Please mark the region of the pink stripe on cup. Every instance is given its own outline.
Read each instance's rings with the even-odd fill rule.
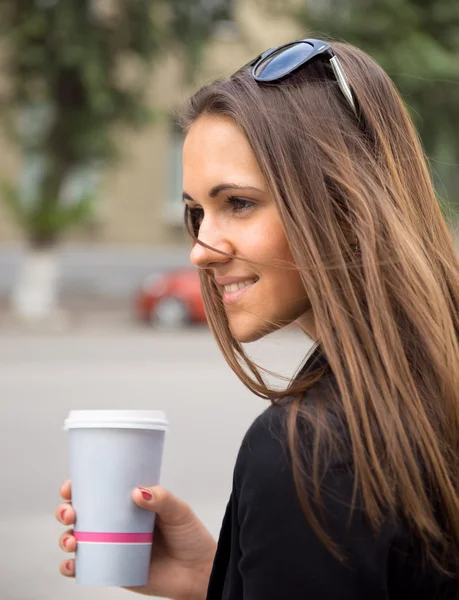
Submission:
[[[152,543],[153,537],[153,533],[110,533],[88,532],[73,532],[77,542],[106,543],[122,543],[129,544],[148,543]]]

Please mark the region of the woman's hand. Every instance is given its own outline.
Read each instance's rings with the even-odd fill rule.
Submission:
[[[141,488],[153,495],[151,499],[144,498],[139,488],[133,490],[132,497],[139,507],[156,513],[155,528],[148,582],[146,586],[124,588],[145,595],[165,597],[175,600],[205,600],[210,573],[216,549],[216,542],[188,505],[160,485],[149,488]],[[76,515],[71,503],[71,483],[67,480],[60,489],[60,495],[67,502],[58,506],[56,510],[56,519],[69,527],[75,523]],[[66,552],[75,552],[77,544],[71,528],[59,537],[59,546]],[[75,573],[74,559],[61,562],[60,569],[61,574],[68,577],[73,577]]]

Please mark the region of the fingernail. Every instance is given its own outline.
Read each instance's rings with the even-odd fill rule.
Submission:
[[[144,488],[139,487],[138,489],[139,489],[142,495],[145,500],[150,500],[152,499],[152,495],[150,491]]]
[[[63,544],[65,548],[66,548],[69,542],[70,542],[70,538],[68,537],[67,537],[63,539]]]
[[[68,571],[72,570],[71,569],[71,561],[67,561],[65,565],[65,569]]]
[[[66,512],[67,512],[67,509],[63,509],[60,514],[61,520],[64,520]]]

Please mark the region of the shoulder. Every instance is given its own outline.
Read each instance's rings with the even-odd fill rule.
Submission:
[[[255,477],[259,480],[266,478],[271,480],[274,474],[290,476],[291,470],[291,456],[288,440],[288,422],[293,403],[293,398],[285,398],[282,402],[271,405],[253,421],[243,439],[236,463],[236,476],[239,480],[245,476]],[[322,437],[322,445],[321,454],[329,456],[328,468],[338,469],[342,467],[348,468],[350,461],[350,453],[348,445],[342,442],[347,439],[347,428],[337,409],[335,381],[332,376],[325,376],[304,394],[301,401],[299,414],[295,426],[301,449],[302,465],[307,468],[312,462],[313,445],[317,442],[318,429],[323,427],[328,434]],[[327,454],[331,440],[339,442],[331,446],[332,452]]]

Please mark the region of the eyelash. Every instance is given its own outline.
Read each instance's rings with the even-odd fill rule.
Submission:
[[[225,203],[231,205],[233,210],[233,213],[242,213],[246,212],[252,208],[255,204],[255,203],[247,199],[241,198],[234,196],[230,196],[225,199]],[[239,202],[240,203],[244,203],[246,206],[243,208],[236,209],[235,204]]]
[[[255,205],[254,201],[234,196],[225,197],[225,204],[231,205],[231,212],[236,215],[241,215],[251,210]],[[197,235],[204,213],[203,208],[190,208],[187,204],[186,209],[186,213],[188,213],[188,218],[195,235]],[[246,206],[236,208],[237,203],[243,203]],[[196,223],[199,218],[200,220],[199,224]]]

